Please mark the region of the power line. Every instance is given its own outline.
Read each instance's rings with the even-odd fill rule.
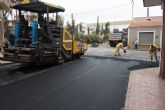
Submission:
[[[146,14],[146,12],[141,8],[143,7],[141,7],[134,2],[135,6],[143,13]]]
[[[93,16],[87,16],[86,18],[85,16],[82,16],[81,19],[95,19],[96,17]],[[100,17],[106,13],[97,14],[97,17],[99,15]],[[113,16],[113,14],[106,14],[107,16]],[[131,3],[127,3],[126,5],[123,6],[127,6],[127,5],[130,5]],[[70,22],[70,20],[67,19],[68,22]],[[120,10],[120,12],[122,12],[123,13],[123,11]],[[112,11],[112,10],[107,11],[109,12],[109,11]],[[70,16],[67,16],[67,18]],[[120,7],[122,6],[120,5]],[[91,17],[89,18],[89,17]],[[116,6],[115,6],[116,7]],[[112,7],[111,7],[112,8]],[[107,13],[107,12],[106,12]],[[79,18],[79,17],[78,18]],[[107,17],[106,18],[107,18]]]
[[[134,0],[131,0],[132,4],[132,21],[133,23],[134,13]]]
[[[113,7],[104,8],[95,10],[84,11],[84,12],[73,13],[74,15],[87,14],[96,12],[101,11],[112,9],[125,6],[130,4],[130,2],[126,2],[128,3],[118,5]],[[67,15],[63,15],[66,16],[70,16],[72,14],[65,14]]]

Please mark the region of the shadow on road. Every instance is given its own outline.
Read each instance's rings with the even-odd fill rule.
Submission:
[[[41,65],[37,66],[28,64],[23,64],[20,66],[15,68],[8,72],[10,74],[15,74],[19,73],[24,74],[32,73],[33,71],[33,73],[47,69],[52,68],[50,67],[56,66],[56,64],[46,65]]]
[[[132,70],[143,69],[148,68],[159,67],[159,62],[143,61],[139,61],[139,64],[137,65],[131,66],[133,67],[128,68],[128,70]]]
[[[48,68],[56,67],[57,65],[58,64],[54,64],[50,63],[50,64],[41,65],[37,66],[28,64],[11,64],[2,66],[0,70],[0,86],[7,85],[16,81],[18,81],[32,76],[36,75],[41,71],[45,71],[50,69]]]
[[[132,70],[143,69],[148,68],[159,67],[159,61],[151,62],[153,61],[145,61],[141,60],[127,59],[122,58],[112,57],[98,56],[85,56],[88,57],[92,57],[96,59],[105,60],[107,59],[115,61],[124,62],[129,62],[134,61],[132,62],[136,62],[139,64],[129,67],[128,70]]]

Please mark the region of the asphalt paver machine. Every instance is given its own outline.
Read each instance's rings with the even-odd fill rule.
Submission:
[[[21,2],[16,2],[11,8],[18,10],[19,14],[19,18],[15,23],[14,45],[4,49],[5,50],[3,60],[6,60],[15,62],[28,63],[32,63],[37,65],[42,63],[46,60],[51,58],[52,59],[56,62],[63,63],[63,62],[71,60],[76,57],[79,57],[84,54],[84,53],[87,49],[87,44],[83,41],[73,39],[73,35],[70,34],[69,31],[59,24],[58,21],[57,17],[59,12],[64,12],[65,10],[63,7],[51,4],[36,0],[24,0]],[[29,21],[25,19],[24,12],[28,12],[33,13],[38,17],[33,17],[33,20]],[[50,19],[50,14],[54,14],[56,15],[55,19]]]

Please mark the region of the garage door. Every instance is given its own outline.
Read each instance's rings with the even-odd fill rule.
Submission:
[[[153,44],[154,34],[154,32],[139,32],[139,44],[142,45],[149,45]]]

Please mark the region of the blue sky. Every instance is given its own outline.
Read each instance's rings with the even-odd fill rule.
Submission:
[[[76,23],[84,22],[89,23],[93,23],[97,21],[97,16],[99,16],[100,20],[100,22],[114,21],[123,20],[130,20],[132,17],[132,6],[131,1],[133,0],[41,0],[52,4],[60,5],[66,9],[65,13],[60,14],[64,16],[65,23],[67,21],[71,21],[71,13],[73,13]],[[143,5],[143,0],[134,0],[135,5],[134,6],[134,17],[143,17],[147,15],[147,8],[144,8]],[[160,6],[156,6],[158,7],[150,7],[150,16],[160,16],[162,15],[162,11]]]

